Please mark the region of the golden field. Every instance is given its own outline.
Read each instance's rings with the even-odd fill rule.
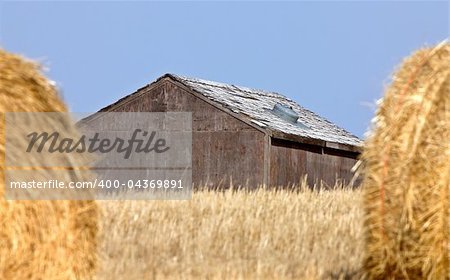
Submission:
[[[100,239],[98,244],[100,256],[98,279],[146,279],[150,278],[169,279],[256,279],[341,279],[360,278],[363,259],[363,244],[361,196],[361,190],[341,189],[329,191],[311,191],[304,187],[300,191],[259,189],[255,191],[229,190],[223,192],[211,191],[198,191],[193,194],[192,200],[182,201],[98,201],[103,214],[100,223]]]
[[[449,96],[450,70],[449,66],[450,46],[445,42],[435,48],[419,51],[404,63],[400,71],[396,74],[374,120],[376,129],[365,143],[362,154],[364,187],[358,190],[336,186],[333,190],[311,190],[304,183],[291,190],[284,189],[228,190],[224,191],[202,190],[195,192],[189,201],[16,201],[0,200],[0,279],[92,279],[94,275],[99,279],[397,279],[449,279],[450,153],[450,100]],[[54,88],[38,74],[36,65],[24,63],[19,57],[0,52],[3,107],[0,111],[64,111],[65,107]],[[4,141],[0,141],[0,157],[4,162],[5,150]],[[0,197],[4,196],[5,182],[0,180]],[[0,123],[0,131],[5,134],[5,121]],[[72,164],[76,158],[67,158]],[[4,174],[4,163],[0,173]]]

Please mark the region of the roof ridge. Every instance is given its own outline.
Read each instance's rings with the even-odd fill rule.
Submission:
[[[200,78],[192,77],[181,75],[170,73],[171,74],[167,74],[164,76],[168,75],[174,77],[175,79],[188,80],[188,81],[216,87],[227,88],[233,87],[239,90],[240,91],[242,91],[253,94],[266,95],[268,96],[273,95],[280,96],[287,100],[288,101],[294,102],[293,100],[282,94],[274,91],[269,91],[261,89],[253,88],[245,86],[238,85],[215,81]]]

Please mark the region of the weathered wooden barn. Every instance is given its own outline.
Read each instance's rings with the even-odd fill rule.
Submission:
[[[362,140],[280,94],[198,79],[189,78],[171,74],[166,74],[150,84],[139,89],[135,92],[100,110],[120,112],[164,112],[173,111],[192,112],[192,183],[197,186],[244,186],[253,187],[261,185],[274,186],[286,186],[298,183],[308,173],[308,181],[311,185],[321,181],[328,185],[333,185],[337,179],[348,182],[352,179],[351,169],[359,153]]]

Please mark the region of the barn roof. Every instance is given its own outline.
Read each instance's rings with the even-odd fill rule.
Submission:
[[[245,87],[192,78],[172,74],[168,74],[162,77],[169,77],[176,80],[213,101],[219,103],[233,112],[240,114],[254,124],[262,128],[288,135],[300,136],[302,137],[321,140],[328,142],[356,146],[360,146],[362,142],[359,138],[355,136],[324,118],[301,106],[294,101],[278,93],[253,89]],[[279,117],[272,112],[273,107],[278,103],[290,107],[297,113],[299,117],[298,121],[300,125],[291,123]]]
[[[156,80],[152,85],[163,79],[168,78],[182,84],[198,94],[203,96],[219,106],[232,112],[243,120],[254,125],[262,130],[270,132],[273,137],[283,139],[315,144],[321,141],[320,145],[341,149],[358,151],[362,143],[360,139],[349,132],[341,128],[324,118],[301,106],[294,101],[278,93],[259,90],[233,85],[193,78],[172,74],[166,74]],[[294,124],[287,121],[274,114],[272,110],[277,103],[292,108],[299,116],[298,123]],[[110,108],[138,92],[125,97],[110,105],[99,111],[108,111]]]

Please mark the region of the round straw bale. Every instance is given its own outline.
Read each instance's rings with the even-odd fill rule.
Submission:
[[[95,202],[91,200],[78,201],[60,200],[8,200],[4,199],[5,189],[5,112],[63,112],[67,110],[54,87],[40,72],[39,66],[18,56],[10,54],[0,49],[0,112],[1,116],[0,127],[1,138],[0,145],[1,166],[0,171],[0,279],[89,279],[94,277],[96,265],[96,244],[98,207]],[[77,158],[73,155],[65,155],[70,162],[76,162]],[[47,174],[49,179],[55,171],[49,170]]]
[[[449,246],[450,237],[449,218],[450,201],[449,197],[450,183],[450,46],[446,41],[434,47],[421,49],[406,59],[394,75],[392,81],[379,105],[372,131],[368,137],[362,154],[365,219],[364,223],[366,237],[364,269],[370,279],[450,279]]]

